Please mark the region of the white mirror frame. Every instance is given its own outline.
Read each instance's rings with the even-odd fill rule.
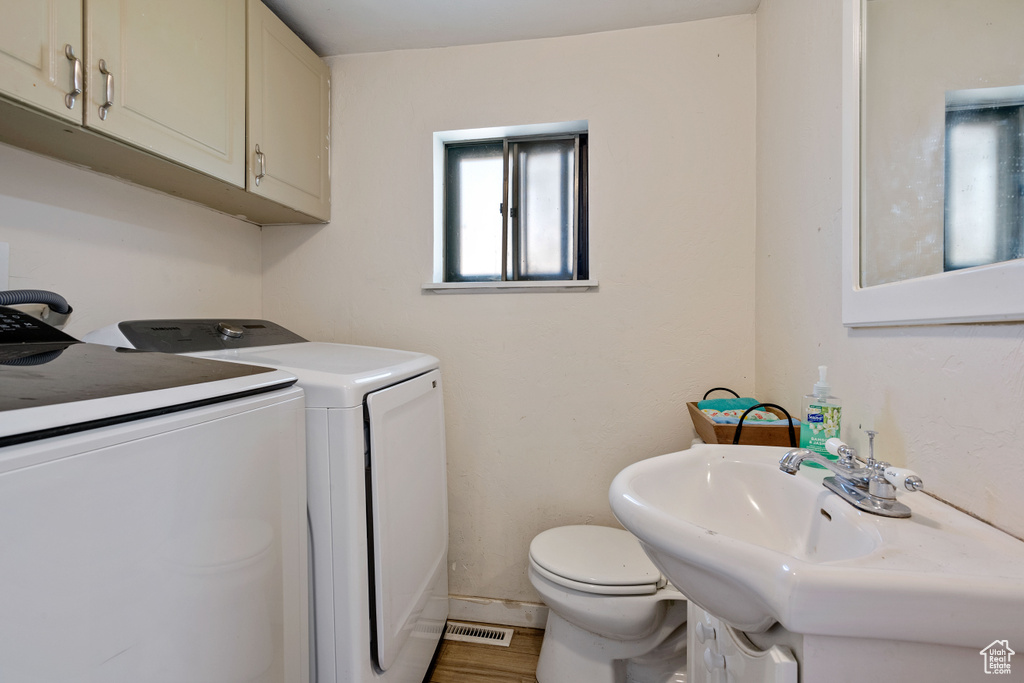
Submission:
[[[843,277],[842,318],[846,327],[884,326],[985,322],[1024,320],[1024,259],[1020,259],[868,287],[860,287],[861,258],[860,237],[860,182],[861,68],[863,7],[866,0],[844,0],[843,71]]]

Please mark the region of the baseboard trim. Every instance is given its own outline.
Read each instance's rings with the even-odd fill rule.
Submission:
[[[544,629],[547,619],[548,609],[544,604],[457,595],[449,595],[449,619],[505,626]]]

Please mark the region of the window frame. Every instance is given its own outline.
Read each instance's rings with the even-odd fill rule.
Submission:
[[[596,289],[599,283],[590,280],[589,181],[589,128],[587,120],[560,123],[434,132],[434,218],[433,281],[423,285],[423,290],[439,293],[454,292],[477,292],[574,291]],[[520,241],[512,234],[516,227],[510,219],[509,203],[510,187],[515,185],[508,172],[510,155],[516,143],[558,139],[573,139],[573,180],[570,189],[574,209],[570,235],[572,246],[571,260],[572,279],[556,278],[517,279],[518,259],[510,259],[520,247]],[[502,235],[502,267],[499,277],[447,279],[448,232],[446,223],[448,200],[445,186],[449,146],[483,144],[503,142]],[[511,269],[510,260],[517,266]],[[570,256],[563,252],[562,257]]]
[[[573,281],[586,278],[589,268],[586,250],[587,213],[586,208],[586,180],[588,143],[587,131],[570,133],[555,133],[483,138],[445,142],[444,148],[444,165],[446,177],[444,192],[444,282],[533,281]],[[502,146],[503,177],[501,210],[502,220],[500,268],[496,279],[493,275],[473,276],[461,275],[458,265],[453,265],[459,248],[455,231],[449,223],[452,198],[447,182],[451,175],[449,167],[450,153],[453,148],[481,148],[498,144]],[[563,172],[561,189],[572,208],[572,225],[562,227],[561,232],[565,245],[559,260],[568,266],[553,277],[526,276],[522,271],[527,261],[523,253],[522,198],[524,192],[522,166],[519,160],[521,147],[533,143],[554,142],[571,140],[573,153],[571,188],[567,182],[568,174]]]

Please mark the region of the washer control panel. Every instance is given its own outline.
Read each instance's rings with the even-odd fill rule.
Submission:
[[[120,322],[117,328],[132,347],[139,350],[169,353],[187,353],[277,345],[304,342],[308,340],[271,321],[252,319],[170,319],[166,320],[141,320]]]
[[[79,341],[32,316],[13,308],[0,306],[0,344],[4,345],[13,344],[69,344]]]

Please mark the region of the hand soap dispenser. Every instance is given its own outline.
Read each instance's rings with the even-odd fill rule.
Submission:
[[[824,444],[829,438],[840,438],[841,402],[837,397],[831,395],[831,387],[827,381],[827,366],[819,366],[819,381],[814,384],[813,392],[803,397],[801,418],[800,447],[809,449],[834,461],[837,457],[829,453]]]

